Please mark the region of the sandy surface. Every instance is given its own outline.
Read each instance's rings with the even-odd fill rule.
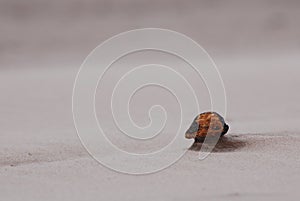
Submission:
[[[42,146],[29,146],[14,152],[10,148],[2,158],[0,171],[2,184],[1,189],[1,196],[8,200],[80,200],[84,199],[89,200],[95,199],[124,200],[254,200],[296,200],[299,195],[298,189],[299,181],[299,166],[300,162],[298,157],[300,138],[294,134],[249,134],[247,135],[228,135],[226,145],[218,145],[216,151],[203,161],[197,160],[197,151],[188,151],[186,155],[174,165],[167,169],[155,174],[144,176],[132,176],[116,173],[103,167],[90,158],[80,146],[55,143],[48,143]]]
[[[261,110],[261,103],[246,92],[242,98],[235,90],[239,87],[228,89],[228,95],[229,100],[228,122],[231,127],[228,137],[219,144],[211,155],[203,161],[198,161],[198,151],[188,151],[185,156],[174,165],[158,173],[145,176],[132,176],[120,174],[103,167],[90,157],[80,143],[73,125],[71,109],[71,95],[73,80],[76,70],[45,69],[2,71],[0,80],[2,88],[10,86],[10,90],[3,90],[1,101],[1,123],[0,169],[1,197],[6,200],[92,200],[96,199],[105,200],[229,200],[297,200],[300,195],[297,190],[300,183],[299,170],[300,166],[299,151],[300,143],[299,122],[296,105],[285,105],[295,112],[293,114],[280,109],[272,111],[284,98],[272,101]],[[291,84],[287,78],[284,84],[288,86],[297,81],[292,79]],[[132,144],[121,143],[123,148],[130,148]],[[270,96],[277,95],[276,91],[271,90]],[[250,99],[252,104],[241,101]],[[247,88],[252,86],[243,85]],[[233,78],[228,81],[233,82]]]
[[[155,200],[299,200],[300,170],[300,105],[299,86],[300,62],[299,21],[299,3],[295,1],[248,1],[229,1],[225,3],[217,1],[205,1],[198,3],[183,4],[178,1],[172,8],[169,1],[164,2],[132,4],[133,0],[123,4],[97,3],[91,0],[84,5],[77,1],[54,1],[50,3],[31,0],[31,4],[20,4],[16,1],[1,1],[0,72],[0,200]],[[189,150],[175,165],[155,174],[140,176],[134,176],[117,173],[104,167],[91,158],[81,144],[73,124],[71,105],[71,99],[74,80],[80,65],[87,54],[97,45],[105,39],[122,31],[143,27],[162,27],[185,33],[203,45],[215,60],[225,84],[228,104],[226,120],[231,127],[228,136],[222,140],[208,158],[202,161],[197,159],[198,151]],[[125,142],[120,146],[130,149],[133,144]],[[110,4],[110,10],[102,8]],[[144,149],[138,143],[136,149]]]

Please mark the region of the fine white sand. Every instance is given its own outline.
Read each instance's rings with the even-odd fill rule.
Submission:
[[[29,69],[31,70],[3,71],[0,79],[2,89],[9,86],[9,90],[2,90],[1,108],[1,126],[2,130],[0,138],[1,145],[0,166],[1,197],[5,200],[92,200],[96,199],[105,200],[229,200],[237,199],[248,200],[258,199],[263,200],[296,200],[300,194],[297,190],[300,183],[299,171],[300,165],[299,153],[300,149],[300,135],[298,126],[297,105],[288,112],[277,109],[277,104],[287,102],[283,96],[280,100],[271,101],[264,107],[260,108],[260,102],[253,98],[254,94],[248,91],[234,92],[240,87],[231,85],[233,78],[228,81],[232,87],[228,89],[229,107],[227,118],[231,129],[228,135],[217,146],[212,154],[203,161],[198,160],[198,152],[190,150],[174,165],[158,173],[144,176],[133,176],[117,173],[104,167],[92,159],[81,145],[73,125],[71,110],[71,94],[73,80],[76,70],[44,69]],[[288,86],[290,82],[297,82],[286,78],[283,84]],[[266,87],[274,96],[278,91]],[[126,141],[122,144],[122,148],[130,148],[131,144],[126,145]],[[245,97],[241,97],[239,93],[243,93]],[[157,159],[157,163],[164,159]],[[267,101],[263,97],[261,101]],[[284,107],[292,107],[291,104]],[[140,145],[134,145],[138,149]]]

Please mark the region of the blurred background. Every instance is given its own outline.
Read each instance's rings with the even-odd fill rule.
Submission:
[[[1,126],[11,130],[11,123],[21,125],[30,130],[37,127],[36,123],[47,130],[61,128],[69,130],[73,126],[70,103],[73,84],[77,72],[81,64],[90,51],[105,40],[121,32],[139,28],[152,27],[170,29],[185,34],[193,39],[204,47],[217,64],[225,84],[228,102],[228,120],[242,121],[232,128],[234,132],[256,132],[258,128],[262,131],[279,131],[296,128],[294,121],[300,111],[298,104],[299,96],[296,91],[299,84],[299,73],[300,29],[298,20],[300,16],[300,2],[296,0],[283,1],[279,0],[228,1],[214,0],[190,0],[186,1],[172,0],[124,0],[120,1],[112,0],[54,0],[50,1],[42,0],[0,0],[0,87],[2,95],[1,102]],[[284,115],[291,125],[287,126],[279,123]],[[250,121],[256,122],[245,131],[243,123],[249,125]],[[62,118],[52,118],[58,115]]]
[[[296,0],[260,0],[246,1],[228,0],[224,1],[218,0],[190,0],[186,1],[174,0],[155,0],[151,1],[141,0],[124,0],[120,1],[112,0],[55,0],[51,1],[41,0],[29,0],[25,1],[13,0],[0,0],[0,14],[1,34],[0,38],[1,64],[1,69],[36,67],[42,68],[49,66],[54,67],[71,66],[77,68],[85,57],[95,46],[114,35],[128,30],[147,27],[165,28],[180,32],[192,38],[202,45],[216,61],[222,57],[238,58],[251,56],[260,57],[290,57],[299,53],[300,44],[299,11],[300,3]]]

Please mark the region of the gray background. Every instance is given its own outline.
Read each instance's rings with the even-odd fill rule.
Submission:
[[[109,200],[227,200],[237,199],[284,200],[298,200],[299,172],[299,99],[300,29],[299,25],[300,13],[300,2],[295,0],[283,1],[219,1],[215,0],[199,1],[138,1],[54,0],[50,1],[36,0],[19,1],[15,0],[0,0],[0,7],[0,134],[0,200],[91,200],[98,199]],[[121,32],[144,27],[166,28],[183,33],[192,38],[205,48],[217,64],[225,84],[228,103],[226,118],[231,127],[230,133],[241,138],[248,146],[229,152],[214,153],[204,161],[197,161],[197,152],[189,152],[175,165],[157,174],[138,177],[119,174],[106,169],[90,158],[81,145],[73,125],[71,106],[71,99],[73,84],[79,67],[89,52],[99,44],[112,36]]]

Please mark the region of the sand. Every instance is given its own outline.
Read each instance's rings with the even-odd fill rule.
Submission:
[[[72,83],[76,70],[45,69],[3,71],[1,75],[1,87],[10,85],[10,90],[5,90],[1,99],[2,113],[1,119],[2,125],[0,166],[1,198],[8,200],[91,200],[97,199],[104,200],[237,200],[297,200],[299,194],[297,190],[300,182],[299,172],[300,164],[299,154],[300,136],[296,114],[284,115],[277,110],[280,115],[271,117],[254,111],[260,107],[253,101],[252,110],[245,114],[237,111],[232,106],[228,111],[227,121],[231,128],[228,135],[216,147],[209,157],[202,161],[198,160],[198,152],[190,150],[174,165],[158,173],[142,176],[136,176],[120,174],[106,168],[91,158],[81,144],[72,122],[71,103],[71,95]],[[276,99],[272,104],[259,111],[276,108]],[[133,144],[122,143],[123,149]],[[234,96],[228,95],[229,99],[233,100]],[[235,97],[241,99],[238,93]]]
[[[228,141],[225,146],[217,145],[217,150],[202,162],[197,159],[198,151],[188,151],[185,156],[174,165],[158,173],[144,176],[131,176],[114,172],[105,168],[90,158],[80,146],[52,143],[40,147],[29,146],[25,149],[12,152],[12,148],[5,157],[1,156],[1,196],[9,200],[36,200],[40,199],[47,200],[91,200],[95,199],[108,200],[229,200],[296,200],[299,195],[298,189],[299,181],[299,160],[298,153],[300,138],[294,134],[250,134],[246,135],[229,135],[225,137]]]

